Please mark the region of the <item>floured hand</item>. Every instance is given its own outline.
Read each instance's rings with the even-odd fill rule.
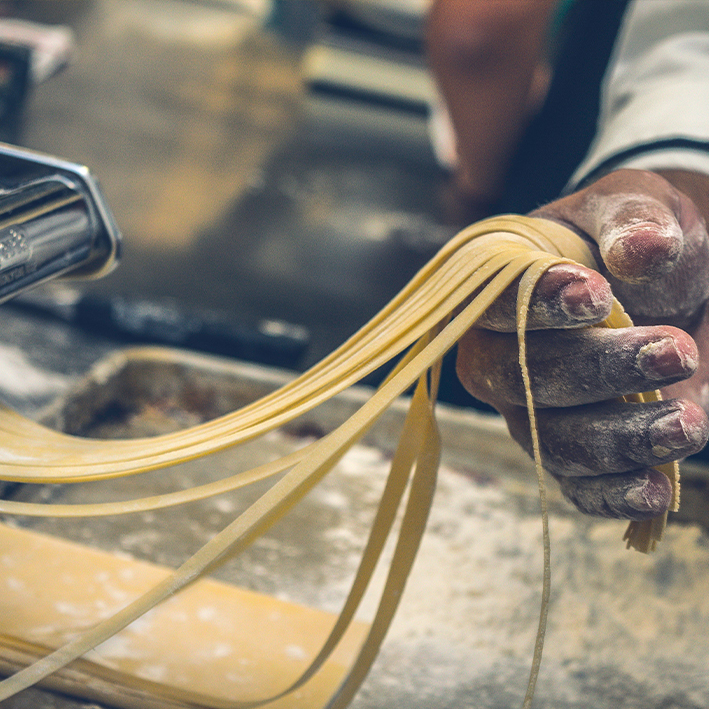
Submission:
[[[558,479],[565,495],[586,513],[635,520],[650,518],[666,511],[672,494],[667,479],[651,467],[698,452],[709,438],[709,367],[709,323],[704,312],[709,293],[709,239],[701,210],[709,206],[709,178],[689,173],[670,173],[667,179],[646,171],[620,170],[610,174],[589,187],[535,211],[532,216],[558,221],[587,239],[598,256],[601,274],[579,266],[555,265],[539,282],[529,313],[528,359],[545,467]],[[531,444],[514,331],[514,288],[459,343],[457,368],[460,379],[471,394],[495,407],[505,418],[514,438],[530,451]],[[619,330],[585,328],[603,320],[609,312],[614,294],[638,326]],[[617,402],[618,396],[661,388],[665,401],[638,405]],[[668,180],[683,187],[680,192]]]

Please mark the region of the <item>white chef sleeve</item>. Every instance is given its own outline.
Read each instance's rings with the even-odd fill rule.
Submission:
[[[601,110],[596,137],[583,161],[574,174],[567,188],[568,192],[619,167],[646,169],[683,169],[709,174],[709,0],[632,0],[626,12],[601,91]]]

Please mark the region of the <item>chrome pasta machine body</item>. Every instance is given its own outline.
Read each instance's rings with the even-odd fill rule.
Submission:
[[[96,180],[85,166],[0,142],[0,303],[43,282],[59,277],[90,279],[99,278],[112,270],[118,261],[121,244],[120,234]]]

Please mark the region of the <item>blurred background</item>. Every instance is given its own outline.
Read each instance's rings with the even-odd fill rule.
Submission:
[[[134,340],[171,339],[176,321],[202,314],[250,337],[265,334],[284,352],[260,354],[244,349],[244,357],[299,370],[321,359],[379,310],[460,226],[446,211],[446,176],[434,158],[429,135],[429,112],[436,93],[422,51],[427,0],[20,0],[1,2],[0,112],[4,140],[87,165],[98,178],[124,237],[124,256],[118,269],[105,279],[80,286],[81,293],[99,314],[93,321],[114,336],[103,315],[107,299],[140,306]],[[69,318],[61,307],[67,292],[55,283],[33,296],[47,297],[42,306]],[[442,397],[453,400],[461,393],[445,384]],[[228,350],[216,336],[204,349]]]
[[[91,282],[52,282],[0,306],[0,397],[24,413],[41,416],[49,403],[66,395],[77,419],[105,416],[109,429],[118,411],[144,436],[139,424],[191,423],[192,409],[167,397],[149,399],[140,417],[120,408],[136,388],[163,393],[161,380],[181,382],[172,368],[107,383],[105,366],[86,388],[73,389],[93,364],[122,346],[139,342],[176,345],[299,372],[322,358],[368,321],[463,224],[454,209],[449,178],[433,151],[430,124],[438,100],[422,47],[428,0],[0,0],[0,140],[87,165],[99,180],[123,236],[123,261],[109,277]],[[358,697],[359,707],[509,707],[521,704],[536,628],[542,552],[536,480],[526,456],[508,438],[501,419],[448,409],[446,448],[458,468],[444,468],[417,575],[377,667]],[[707,597],[709,480],[705,467],[683,468],[682,512],[656,557],[629,556],[621,542],[623,524],[576,515],[551,486],[555,581],[548,642],[538,693],[539,706],[613,708],[620,706],[695,709],[708,706],[706,673],[709,645]],[[280,542],[267,538],[237,579],[269,593],[293,570],[293,586],[326,595],[346,587],[323,574],[355,572],[349,545],[364,539],[364,530],[346,527],[347,514],[361,526],[360,505],[379,499],[369,488],[385,478],[360,456],[344,486],[340,477],[315,500],[329,528],[322,535],[331,563],[316,561],[309,506],[298,507]],[[124,530],[103,521],[74,528],[79,540],[172,564],[182,554],[232,519],[234,509],[204,504],[186,524],[158,516],[127,517]],[[205,395],[185,385],[187,403],[197,407],[230,394],[218,376]],[[472,404],[447,365],[440,399],[455,404]],[[181,473],[151,477],[141,490],[192,484]],[[221,472],[212,462],[189,472],[202,482]],[[28,693],[14,707],[60,706]],[[300,428],[298,435],[320,435],[327,426]],[[275,379],[258,367],[267,385]]]

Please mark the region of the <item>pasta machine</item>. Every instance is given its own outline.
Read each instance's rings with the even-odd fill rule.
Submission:
[[[111,271],[117,262],[121,246],[120,234],[96,180],[85,166],[0,142],[0,303],[22,292],[53,278],[68,276],[75,278],[98,278]]]

